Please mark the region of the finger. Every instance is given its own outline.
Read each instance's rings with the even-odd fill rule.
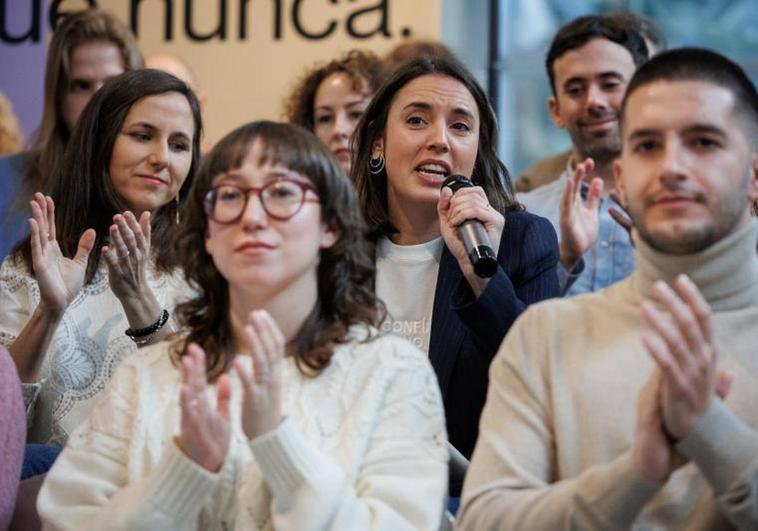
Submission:
[[[256,317],[259,335],[262,341],[270,368],[271,370],[274,364],[283,357],[283,353],[285,341],[284,337],[274,319],[266,312],[262,311]]]
[[[669,353],[674,359],[682,371],[690,372],[695,362],[695,356],[689,350],[687,343],[673,317],[667,312],[659,311],[651,302],[647,301],[642,304],[642,311],[643,317],[650,327],[659,337],[664,342]]]
[[[143,228],[132,212],[127,211],[123,216],[125,224],[129,229],[129,237],[125,238],[127,245],[131,245],[130,250],[136,254],[141,254],[145,255],[148,247],[144,233]]]
[[[90,254],[94,246],[96,238],[96,233],[94,229],[87,229],[82,235],[79,240],[76,253],[73,259],[76,262],[82,265],[86,265]]]
[[[687,391],[687,380],[684,376],[678,364],[663,345],[648,333],[642,333],[641,338],[644,348],[653,359],[659,368],[662,376],[665,381],[674,386],[674,390],[681,394]]]
[[[263,345],[259,337],[257,332],[252,324],[247,324],[244,329],[244,332],[250,348],[250,352],[253,364],[253,374],[255,382],[259,384],[263,382],[264,377],[268,375],[268,359],[265,353]]]
[[[47,216],[47,206],[45,196],[38,192],[34,194],[34,200],[35,200],[39,215],[37,219],[40,225],[41,233],[41,237],[47,240],[49,232],[49,226]]]
[[[105,261],[110,273],[120,275],[122,274],[119,263],[118,259],[116,256],[115,251],[108,246],[103,246],[101,249],[101,256]]]
[[[452,190],[448,187],[443,187],[440,193],[440,198],[437,205],[437,209],[439,214],[446,216],[447,212],[450,207],[450,202],[453,195]]]
[[[448,223],[453,226],[458,226],[468,220],[477,220],[483,223],[499,225],[504,218],[500,213],[489,207],[489,205],[467,205],[466,207],[458,208],[448,214]]]
[[[149,248],[151,241],[151,215],[150,211],[144,211],[140,217],[140,221],[141,229],[147,244],[146,249],[150,249]]]
[[[188,367],[189,370],[187,383],[196,394],[200,394],[205,391],[207,380],[205,372],[205,354],[202,348],[194,342],[188,346],[187,355],[184,357],[188,357],[191,362]]]
[[[243,388],[243,390],[247,398],[251,398],[250,393],[253,383],[252,374],[248,367],[245,366],[245,362],[243,356],[237,355],[233,363],[233,366],[239,378]]]
[[[717,371],[715,375],[715,391],[717,395],[722,401],[726,398],[730,392],[733,381],[733,377],[731,373],[724,371]]]
[[[628,232],[631,230],[633,225],[631,219],[624,213],[620,207],[614,206],[610,206],[608,210],[610,215],[622,228]]]
[[[711,321],[711,310],[709,305],[696,286],[688,276],[684,275],[680,275],[675,282],[675,287],[679,295],[688,306],[695,318],[698,324],[699,330],[704,340],[709,344],[713,345],[713,335]]]
[[[131,253],[122,235],[120,227],[116,224],[110,226],[110,233],[112,248],[115,249],[118,258],[123,260],[128,259]]]
[[[588,191],[586,201],[586,207],[593,212],[598,210],[600,205],[600,197],[601,197],[604,185],[602,179],[597,177],[593,178]]]
[[[47,215],[49,225],[48,229],[49,233],[48,239],[51,241],[56,241],[57,237],[56,235],[55,214],[55,208],[53,199],[47,195],[46,199]]]
[[[128,222],[129,218],[134,219],[134,224],[141,233],[141,229],[131,213],[127,211],[127,215],[118,215],[115,217],[117,226],[118,226],[120,236],[125,244],[129,253],[136,256],[140,254],[140,250],[137,242],[137,238],[133,226]]]
[[[37,222],[41,239],[47,240],[46,236],[48,231],[47,230],[47,224],[43,213],[43,209],[40,205],[35,196],[34,200],[30,201],[29,205],[32,212],[32,218]]]
[[[703,336],[700,330],[700,326],[691,310],[665,282],[659,281],[653,285],[653,291],[656,298],[668,313],[673,317],[676,328],[676,337],[672,336],[676,341],[679,341],[679,337],[683,338],[686,344],[678,347],[683,354],[699,357],[706,356],[705,362],[710,363],[710,354],[705,352],[708,348],[705,345]]]
[[[572,175],[567,180],[562,193],[560,201],[559,211],[561,219],[565,221],[572,217],[575,196],[577,187],[577,172],[581,170],[577,167]]]
[[[230,409],[230,401],[231,393],[229,380],[227,374],[222,374],[218,379],[216,384],[217,392],[217,410],[218,414],[224,421],[228,422],[230,417],[229,413]]]
[[[43,253],[40,235],[40,231],[37,219],[31,218],[28,221],[30,232],[30,240],[32,260],[32,264],[42,259]]]

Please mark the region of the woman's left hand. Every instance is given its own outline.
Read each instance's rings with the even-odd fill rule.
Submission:
[[[474,272],[463,243],[458,234],[458,227],[467,220],[478,220],[482,222],[489,237],[493,250],[497,254],[505,222],[504,217],[490,205],[483,188],[476,186],[467,188],[460,188],[455,194],[446,186],[441,191],[437,208],[440,224],[440,229],[446,245],[455,258],[477,297],[483,292],[489,280],[477,276]]]
[[[122,304],[131,328],[144,328],[154,323],[161,313],[161,307],[147,282],[147,271],[151,256],[151,243],[150,213],[147,211],[143,213],[138,221],[132,212],[114,215],[114,223],[110,228],[111,245],[102,247],[102,256],[106,261],[111,289]]]
[[[281,366],[284,355],[285,341],[283,335],[274,321],[266,311],[258,310],[252,312],[248,323],[243,330],[250,350],[253,365],[252,374],[239,355],[235,361],[234,367],[239,376],[243,391],[242,412],[241,419],[243,430],[248,438],[252,440],[275,429],[282,422],[281,389]]]

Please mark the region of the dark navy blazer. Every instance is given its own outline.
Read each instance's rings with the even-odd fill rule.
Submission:
[[[516,319],[529,304],[560,295],[557,273],[558,247],[556,234],[550,222],[543,218],[527,212],[510,212],[505,215],[505,223],[498,252],[499,269],[480,297],[476,299],[456,260],[445,246],[440,263],[433,308],[429,352],[430,361],[437,375],[445,407],[449,441],[469,459],[472,454],[478,433],[478,423],[486,398],[489,365],[507,332]]]

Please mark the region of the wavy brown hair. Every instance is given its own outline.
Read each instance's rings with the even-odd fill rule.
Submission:
[[[44,103],[42,120],[33,140],[28,168],[23,185],[24,200],[16,204],[26,209],[26,199],[38,191],[48,192],[52,187],[51,179],[58,171],[63,159],[66,147],[72,133],[65,124],[61,110],[64,96],[69,89],[69,65],[75,48],[89,42],[101,40],[114,44],[121,53],[125,71],[135,70],[143,67],[144,63],[135,38],[127,26],[115,16],[101,9],[91,8],[66,16],[54,31],[48,48],[44,86]]]
[[[373,53],[356,50],[351,50],[342,57],[331,61],[325,64],[318,64],[306,71],[284,103],[284,116],[288,122],[302,126],[310,131],[314,131],[314,113],[315,95],[321,83],[329,76],[336,73],[344,73],[349,77],[356,92],[372,94],[378,89],[382,82],[384,69],[382,61]]]
[[[261,121],[247,124],[226,135],[208,154],[196,177],[187,199],[185,217],[177,242],[180,260],[184,265],[185,277],[198,294],[194,298],[177,307],[176,314],[179,321],[188,331],[187,337],[174,343],[174,356],[181,357],[190,341],[198,344],[207,352],[207,372],[209,379],[214,380],[229,368],[236,352],[229,317],[229,286],[204,248],[209,223],[204,208],[204,198],[218,176],[240,167],[255,141],[261,143],[263,163],[269,162],[282,164],[308,178],[314,186],[320,202],[322,222],[340,234],[334,245],[321,250],[317,272],[318,300],[289,347],[302,374],[316,375],[329,364],[335,346],[346,341],[351,325],[361,324],[375,327],[384,318],[384,309],[374,293],[375,267],[356,195],[351,184],[330,152],[312,133],[290,124]]]
[[[469,91],[477,105],[480,121],[477,155],[471,179],[474,184],[483,188],[492,207],[502,214],[514,210],[523,210],[523,206],[515,200],[509,172],[497,154],[497,120],[485,93],[473,76],[461,63],[451,57],[420,57],[412,60],[399,67],[374,96],[356,129],[353,139],[353,156],[351,178],[356,186],[367,223],[371,240],[397,232],[390,220],[387,196],[387,178],[386,167],[377,174],[368,172],[374,142],[385,135],[388,113],[397,93],[406,85],[415,79],[427,75],[435,75],[452,78],[459,82]]]
[[[198,100],[188,85],[171,75],[158,70],[142,69],[124,73],[108,81],[93,97],[85,108],[76,126],[60,167],[53,176],[50,194],[55,204],[56,230],[62,253],[69,258],[76,254],[80,237],[85,230],[92,227],[96,232],[94,250],[89,256],[85,281],[90,282],[98,269],[101,258],[100,248],[108,243],[109,231],[113,216],[130,208],[116,190],[112,182],[109,171],[113,148],[127,115],[134,104],[146,97],[175,92],[185,96],[194,118],[194,135],[192,141],[192,160],[187,176],[178,193],[178,202],[184,201],[199,163],[202,125]],[[155,211],[151,217],[152,241],[151,247],[157,271],[168,272],[174,269],[178,264],[174,247],[165,243],[171,241],[176,230],[177,202],[172,200]],[[30,236],[17,244],[12,253],[15,259],[21,258],[31,273],[32,266]]]

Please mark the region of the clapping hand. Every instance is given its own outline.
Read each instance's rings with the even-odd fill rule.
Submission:
[[[252,440],[275,429],[282,422],[281,387],[281,369],[285,346],[285,340],[277,325],[266,311],[258,310],[251,313],[248,324],[244,328],[244,333],[252,360],[252,373],[240,356],[235,360],[234,367],[239,376],[243,389],[242,412],[242,427],[247,437]]]
[[[186,354],[182,358],[183,381],[180,392],[181,422],[181,434],[179,438],[179,445],[188,457],[210,472],[217,473],[223,464],[228,449],[230,437],[229,407],[230,397],[230,386],[227,374],[220,375],[216,383],[217,402],[215,410],[211,405],[208,395],[209,386],[206,374],[206,356],[201,347],[194,343],[188,345]]]
[[[132,212],[127,211],[123,214],[118,214],[113,217],[114,222],[110,228],[110,235],[111,245],[102,247],[101,253],[106,262],[108,269],[110,287],[119,300],[138,298],[147,288],[146,274],[150,256],[151,232],[149,211],[143,212],[138,221]]]
[[[588,158],[576,165],[574,172],[569,176],[562,194],[560,205],[560,229],[561,233],[560,252],[560,262],[566,270],[571,270],[587,250],[595,244],[598,235],[599,225],[599,209],[600,199],[603,189],[603,180],[595,177],[590,184],[586,199],[581,198],[581,184],[594,167],[594,160]]]
[[[95,241],[95,230],[87,229],[80,238],[75,256],[71,259],[64,257],[57,240],[53,199],[37,192],[30,204],[33,217],[29,220],[32,264],[34,275],[39,285],[42,308],[57,314],[63,313],[82,288],[85,280],[88,258]]]

